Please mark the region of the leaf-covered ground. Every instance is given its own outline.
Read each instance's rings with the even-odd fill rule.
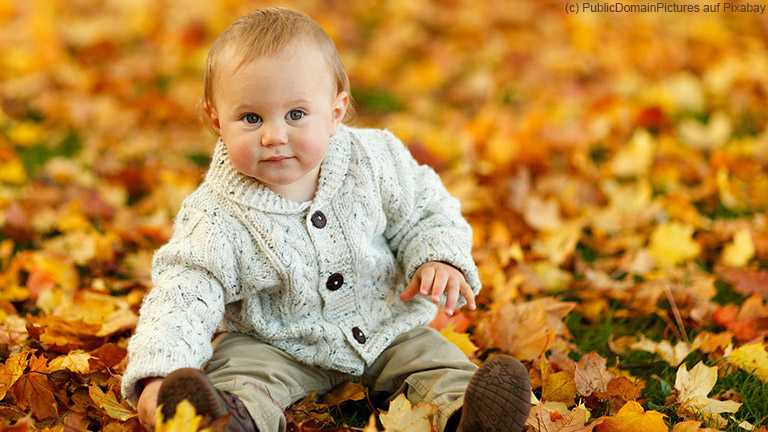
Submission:
[[[531,431],[683,431],[768,429],[768,304],[768,20],[757,12],[566,13],[564,0],[360,0],[349,2],[296,0],[285,4],[305,10],[325,27],[340,47],[360,109],[355,125],[390,128],[409,145],[416,158],[437,168],[475,229],[475,255],[484,283],[479,310],[433,323],[478,362],[495,352],[513,354],[528,365],[537,401],[528,424]],[[167,240],[180,201],[199,184],[214,142],[196,120],[205,54],[215,36],[235,18],[264,2],[182,1],[10,0],[0,5],[0,430],[142,430],[132,410],[118,395],[128,342],[143,295],[152,287],[148,276],[152,251]],[[337,392],[330,400],[300,403],[287,412],[299,430],[367,424],[372,413],[363,389]],[[429,407],[394,406],[383,420],[392,431],[401,420],[415,432],[429,430]],[[165,430],[182,430],[181,421]]]

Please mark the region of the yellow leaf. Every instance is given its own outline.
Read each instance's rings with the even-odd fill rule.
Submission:
[[[735,365],[741,369],[757,377],[764,383],[768,383],[768,353],[762,343],[756,343],[743,346],[734,350],[730,357],[729,362]]]
[[[542,356],[541,361],[542,385],[542,400],[551,401],[562,402],[569,406],[573,406],[575,403],[574,399],[576,395],[577,391],[573,370],[565,370],[557,372],[550,371],[549,362],[546,358]]]
[[[27,180],[27,175],[24,166],[20,160],[16,159],[12,159],[4,162],[0,162],[0,182],[15,184],[24,184]]]
[[[733,130],[732,123],[729,117],[721,111],[719,111],[713,114],[706,125],[690,118],[680,122],[677,131],[682,141],[692,148],[699,150],[705,150],[718,148],[723,146],[729,139]]]
[[[552,198],[545,200],[537,196],[530,196],[524,201],[523,218],[527,224],[537,230],[553,231],[561,228],[563,224],[560,214],[560,207],[559,202]]]
[[[173,418],[163,421],[162,411],[162,405],[157,407],[156,414],[156,421],[155,432],[192,432],[197,431],[202,421],[202,416],[196,415],[195,409],[191,403],[185,399],[180,402],[176,408],[176,412]],[[211,432],[210,427],[200,432]]]
[[[460,348],[465,355],[469,356],[475,352],[478,348],[470,339],[468,333],[459,333],[454,330],[454,326],[455,325],[451,324],[440,330],[441,334],[448,340]]]
[[[653,138],[649,132],[645,130],[638,130],[632,136],[627,146],[621,148],[612,159],[610,163],[611,171],[617,176],[622,177],[643,176],[648,173],[653,162],[655,147],[655,143]]]
[[[430,432],[436,421],[436,417],[438,410],[438,406],[426,402],[422,402],[413,407],[404,394],[399,394],[390,404],[390,411],[380,414],[380,420],[382,424],[387,432]]]
[[[678,370],[674,387],[678,390],[678,400],[686,418],[695,418],[703,415],[705,419],[714,421],[717,426],[724,425],[725,421],[719,414],[725,412],[729,413],[736,412],[742,404],[734,401],[722,401],[708,398],[708,394],[716,384],[717,378],[717,367],[707,367],[702,361],[688,371],[684,363]]]
[[[86,374],[90,372],[89,362],[88,361],[92,356],[84,351],[80,350],[72,350],[68,354],[60,356],[50,361],[49,368],[51,372],[61,370],[67,369],[75,373]]]
[[[28,361],[29,352],[23,352],[25,353],[14,354],[8,357],[8,358],[4,363],[0,363],[0,401],[5,397],[6,393],[22,375],[27,365]]]
[[[634,401],[628,401],[618,412],[615,417],[606,417],[602,423],[597,425],[595,432],[668,432],[667,426],[664,422],[664,415],[656,411],[644,411],[641,405]]]
[[[371,414],[369,418],[369,422],[368,422],[363,430],[363,432],[379,432],[375,415]]]
[[[549,262],[555,265],[560,265],[574,252],[579,241],[582,235],[582,230],[584,226],[583,222],[579,221],[572,221],[554,230],[543,233],[533,241],[532,247],[532,251],[548,258]]]
[[[93,384],[89,386],[89,394],[92,400],[107,413],[110,417],[123,421],[125,421],[136,416],[137,414],[119,403],[115,395],[110,390],[105,394],[98,385]]]
[[[672,266],[698,256],[701,248],[699,244],[693,240],[694,227],[674,221],[672,221],[658,226],[651,234],[648,250],[656,262],[657,267],[663,267]]]
[[[667,339],[657,343],[641,335],[641,339],[638,341],[630,345],[631,350],[639,350],[658,354],[666,362],[673,366],[677,366],[697,347],[682,341],[679,342],[673,347]]]
[[[755,246],[749,228],[743,228],[734,235],[733,242],[726,245],[723,250],[722,261],[726,266],[733,267],[743,267],[754,257],[755,251]]]

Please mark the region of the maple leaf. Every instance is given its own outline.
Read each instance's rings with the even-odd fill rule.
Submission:
[[[677,342],[673,347],[667,339],[660,342],[655,342],[642,335],[640,340],[630,345],[631,349],[636,350],[645,351],[657,354],[666,362],[673,366],[677,366],[693,351],[698,348],[696,345],[692,345],[686,342],[682,341]]]
[[[747,296],[758,293],[762,296],[764,300],[768,300],[768,270],[755,270],[740,268],[729,268],[722,274],[722,278],[727,282],[732,285],[734,291],[740,294]]]
[[[537,404],[532,409],[529,417],[526,422],[526,426],[536,432],[591,432],[602,420],[596,421],[586,425],[591,415],[584,405],[579,405],[568,411],[562,413],[558,410],[551,411],[543,404]]]
[[[627,146],[621,147],[610,162],[611,171],[616,175],[622,177],[641,176],[647,174],[653,161],[655,147],[655,143],[653,138],[649,132],[645,130],[637,130],[632,136]]]
[[[562,320],[571,311],[576,307],[574,302],[560,302],[550,297],[545,297],[528,302],[517,304],[507,303],[488,314],[481,315],[477,322],[474,333],[476,341],[480,347],[487,348],[495,347],[524,361],[535,359],[552,346],[555,341],[556,337],[570,338],[571,336]]]
[[[743,228],[734,235],[733,242],[726,245],[723,250],[722,259],[723,264],[730,267],[743,267],[754,257],[755,251],[755,246],[752,237],[751,231],[747,228]]]
[[[469,334],[456,332],[452,324],[440,330],[440,333],[448,340],[457,346],[465,355],[469,356],[475,353],[479,349],[470,339]]]
[[[692,421],[686,421],[680,422],[674,425],[671,432],[716,432],[720,429],[706,428],[700,428],[702,421]]]
[[[667,432],[668,428],[664,421],[664,415],[656,411],[645,411],[640,404],[634,401],[629,401],[621,408],[615,417],[606,417],[595,429],[596,432]]]
[[[692,239],[694,228],[688,225],[675,221],[657,226],[651,234],[648,250],[653,257],[658,267],[673,266],[684,261],[698,256],[701,250],[701,246]]]
[[[22,375],[28,363],[29,352],[25,352],[11,355],[2,363],[0,363],[0,400],[4,399],[7,392]]]
[[[685,365],[680,366],[677,373],[675,384],[675,388],[678,392],[678,398],[683,414],[689,417],[698,415],[702,415],[720,425],[725,424],[725,420],[719,415],[724,412],[729,413],[736,412],[742,404],[734,401],[722,401],[709,398],[708,394],[716,384],[717,378],[717,368],[707,366],[701,361],[688,372]]]
[[[615,378],[615,375],[606,369],[606,359],[594,352],[590,352],[582,357],[576,365],[574,371],[574,380],[578,393],[583,396],[589,396],[594,393],[603,393],[607,392],[609,382]]]
[[[738,348],[733,351],[729,359],[730,363],[735,365],[741,369],[759,378],[764,383],[768,383],[768,354],[765,347],[762,343],[757,343],[753,344],[747,345]]]
[[[574,371],[570,369],[555,372],[550,369],[549,362],[545,357],[541,357],[542,391],[542,400],[558,402],[563,402],[567,406],[571,406],[575,404],[574,400],[576,396],[577,389],[574,377]]]
[[[164,420],[162,413],[162,406],[157,406],[155,432],[186,432],[197,431],[203,420],[202,416],[196,414],[195,409],[189,401],[185,399],[177,405],[174,417],[170,419]],[[201,430],[201,432],[213,432],[210,428]]]
[[[34,416],[39,420],[57,416],[57,405],[54,396],[55,388],[48,378],[46,365],[47,359],[44,357],[37,357],[33,355],[29,363],[30,371],[18,378],[12,389],[13,393],[17,400],[16,404],[19,408],[24,409],[29,408]]]
[[[90,372],[89,359],[92,359],[91,355],[81,350],[73,350],[66,354],[58,357],[50,361],[48,365],[51,372],[58,371],[58,370],[67,369],[75,373],[86,374]]]
[[[399,394],[390,404],[389,411],[381,413],[379,419],[387,432],[428,432],[432,431],[435,425],[438,409],[437,405],[425,402],[421,402],[413,407],[404,394]]]
[[[99,386],[95,384],[91,384],[88,388],[89,396],[90,394],[92,400],[107,413],[110,417],[123,421],[124,421],[137,416],[136,412],[124,406],[118,401],[116,396],[110,390],[106,393],[103,392]]]

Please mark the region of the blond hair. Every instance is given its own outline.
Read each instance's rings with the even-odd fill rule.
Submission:
[[[221,33],[210,49],[206,63],[203,96],[200,104],[203,111],[214,108],[214,90],[216,75],[223,57],[228,54],[238,56],[243,64],[261,57],[267,57],[276,54],[294,42],[309,42],[316,46],[324,59],[336,89],[336,94],[346,91],[350,99],[345,118],[352,116],[354,111],[349,80],[334,42],[321,26],[305,13],[289,8],[268,7],[255,10],[235,21]],[[207,116],[202,114],[203,123],[216,134]]]

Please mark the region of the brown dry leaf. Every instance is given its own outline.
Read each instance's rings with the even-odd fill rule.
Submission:
[[[425,402],[422,402],[413,407],[404,394],[399,394],[390,404],[389,411],[381,413],[380,420],[386,432],[432,432],[435,425],[438,409],[437,405]]]
[[[286,410],[286,417],[290,419],[295,423],[302,426],[306,424],[318,425],[319,424],[325,424],[332,418],[328,412],[328,404],[314,402],[317,391],[313,391],[312,393],[294,404]]]
[[[20,409],[25,409],[29,408],[32,414],[39,420],[57,416],[58,413],[56,401],[54,395],[55,389],[48,377],[45,357],[37,357],[33,355],[29,363],[30,371],[21,376],[16,382],[12,388],[13,393],[17,400],[16,404]]]
[[[357,401],[366,398],[367,394],[367,388],[358,382],[347,381],[338,386],[328,393],[323,396],[321,403],[327,405],[337,405],[346,401]]]
[[[597,425],[596,432],[667,432],[668,428],[664,420],[665,415],[655,411],[644,411],[642,407],[639,403],[633,401],[629,401],[621,408],[615,417],[606,417],[601,424]]]
[[[743,268],[727,268],[721,276],[724,280],[733,286],[733,290],[740,294],[747,296],[757,293],[761,295],[764,300],[768,300],[768,270],[754,270]]]
[[[481,315],[478,320],[474,334],[476,341],[481,348],[498,348],[523,361],[534,360],[553,345],[557,336],[566,339],[570,338],[570,334],[562,321],[565,316],[576,307],[574,302],[561,302],[549,297],[545,297],[528,302],[517,304],[506,304],[488,314]]]
[[[582,357],[576,365],[574,372],[574,379],[577,391],[581,395],[586,397],[594,393],[603,393],[607,392],[609,382],[614,379],[615,375],[606,369],[607,360],[594,352],[590,352]]]
[[[551,370],[549,362],[546,357],[542,356],[541,360],[542,386],[542,401],[562,402],[568,406],[574,406],[577,390],[573,370],[564,370],[556,372]]]

